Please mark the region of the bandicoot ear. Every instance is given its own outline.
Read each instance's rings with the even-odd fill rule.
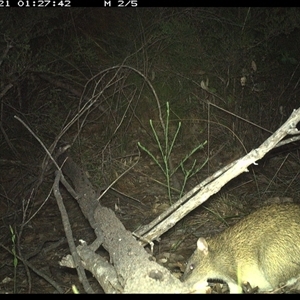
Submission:
[[[197,249],[202,252],[203,252],[204,255],[208,255],[208,245],[205,239],[201,237],[200,237],[197,242]]]

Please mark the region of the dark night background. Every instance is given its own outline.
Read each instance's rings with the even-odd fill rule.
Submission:
[[[59,143],[70,143],[72,156],[88,173],[93,184],[101,190],[107,186],[139,158],[139,163],[114,185],[115,190],[103,197],[103,203],[115,210],[117,205],[120,218],[129,231],[149,222],[180,196],[216,170],[258,146],[287,119],[293,110],[299,108],[300,79],[300,8],[163,8],[57,8],[40,9],[1,8],[0,13],[0,211],[1,218],[0,241],[0,293],[54,292],[54,288],[33,273],[31,279],[20,260],[15,269],[11,250],[14,244],[17,253],[56,280],[68,294],[72,282],[79,284],[75,273],[59,268],[57,261],[69,251],[65,243],[47,254],[39,252],[32,256],[39,248],[64,236],[58,209],[50,191],[53,183],[53,168],[45,165],[47,154],[35,137],[40,139],[47,149],[54,151]],[[273,197],[297,198],[299,191],[299,142],[284,148],[278,149],[248,174],[230,183],[221,196],[207,202],[213,210],[215,200],[223,215],[249,209],[249,203],[257,205]],[[166,139],[161,127],[160,112],[164,121],[167,117],[166,103],[169,103],[169,138],[177,136],[172,151],[172,159],[176,167],[186,155],[203,142],[208,141],[207,145],[191,154],[184,169],[177,168],[170,184],[174,189],[171,196],[167,193],[165,176],[147,152],[136,145],[140,142],[159,160],[161,153],[149,122],[150,118],[160,139]],[[76,238],[93,235],[76,204],[69,198],[67,202]],[[173,249],[174,241],[183,237],[176,229],[166,234],[160,249],[188,257],[184,250],[194,248],[195,240]],[[35,136],[14,116],[18,117],[32,130]],[[194,225],[196,216],[192,214],[189,225]],[[188,176],[183,170],[193,170]],[[179,121],[182,126],[176,135]],[[153,90],[157,93],[158,101],[154,96]],[[16,242],[11,241],[16,233]]]

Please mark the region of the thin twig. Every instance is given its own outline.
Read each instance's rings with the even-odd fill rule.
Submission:
[[[53,192],[57,202],[62,218],[64,229],[67,239],[70,251],[76,267],[80,282],[83,284],[84,290],[88,293],[94,293],[94,292],[87,279],[84,268],[83,267],[79,256],[77,252],[75,244],[69,219],[68,214],[65,207],[63,202],[62,197],[59,191],[59,185],[60,179],[62,172],[60,171],[56,171],[56,174],[53,186]]]

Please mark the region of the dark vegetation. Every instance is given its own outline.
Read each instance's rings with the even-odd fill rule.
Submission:
[[[0,217],[0,293],[25,293],[54,292],[53,287],[21,262],[21,257],[57,282],[65,293],[70,293],[73,283],[82,291],[75,271],[60,267],[57,262],[69,252],[64,235],[59,211],[51,190],[54,178],[54,168],[36,136],[53,155],[58,146],[69,144],[72,157],[87,173],[93,185],[99,189],[99,196],[113,181],[117,181],[100,200],[103,205],[113,209],[128,230],[133,230],[148,223],[186,192],[223,166],[258,146],[287,119],[293,110],[299,108],[300,16],[300,8],[179,8],[109,9],[82,8],[56,9],[4,9],[0,11],[0,101]],[[216,233],[252,209],[269,202],[295,201],[299,200],[299,141],[272,151],[246,174],[241,175],[224,187],[222,191],[188,216],[162,237],[162,241],[153,249],[158,260],[168,255],[166,266],[180,276],[184,262],[193,251],[197,237]],[[93,240],[93,234],[76,203],[65,190],[64,199],[76,239]],[[169,142],[169,159],[164,163],[158,143],[158,138],[164,147]],[[20,120],[27,124],[34,134],[29,131]],[[166,175],[157,164],[165,166]],[[138,142],[145,147],[148,153],[138,146]],[[167,137],[164,127],[168,119]]]

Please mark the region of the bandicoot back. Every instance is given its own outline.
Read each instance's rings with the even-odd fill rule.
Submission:
[[[271,290],[277,287],[280,283],[284,283],[300,274],[300,206],[296,204],[274,204],[260,208],[220,234],[208,239],[199,238],[197,242],[197,248],[188,263],[183,278],[186,283],[190,284],[193,292],[204,292],[207,285],[207,279],[221,279],[227,283],[231,293],[238,293],[242,292],[242,283],[250,283],[251,287],[259,287],[259,291],[264,291]]]

